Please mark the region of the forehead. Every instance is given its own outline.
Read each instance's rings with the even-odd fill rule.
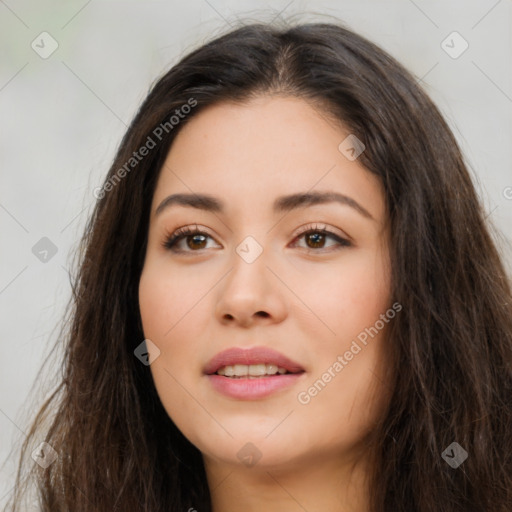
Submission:
[[[275,197],[293,193],[317,190],[333,190],[354,198],[357,202],[365,204],[375,218],[383,215],[384,201],[379,180],[355,160],[350,160],[337,148],[350,133],[340,124],[335,124],[303,99],[287,97],[259,97],[245,104],[222,103],[211,106],[198,113],[185,124],[174,140],[160,174],[153,202],[153,212],[165,197],[173,193],[205,193],[224,198],[227,206],[253,208],[272,207]]]

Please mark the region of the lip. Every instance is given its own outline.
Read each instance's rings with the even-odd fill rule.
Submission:
[[[220,393],[229,397],[241,400],[255,400],[264,398],[278,391],[296,384],[305,374],[305,371],[300,373],[294,373],[255,378],[251,379],[247,378],[231,378],[215,374],[207,375],[207,377],[214,389]]]
[[[304,368],[301,365],[280,353],[270,348],[261,346],[248,349],[244,349],[236,347],[225,350],[215,355],[206,365],[203,372],[208,375],[214,375],[221,367],[231,365],[240,364],[244,365],[259,364],[273,364],[286,369],[289,372],[294,374],[304,372]]]
[[[280,353],[267,347],[256,347],[249,349],[233,348],[222,351],[215,356],[205,365],[204,372],[215,390],[222,394],[232,398],[244,400],[255,400],[264,398],[278,391],[294,385],[304,376],[305,372],[301,365]],[[249,365],[254,364],[272,364],[284,368],[291,373],[255,378],[231,378],[216,374],[217,370],[222,367],[237,364]]]

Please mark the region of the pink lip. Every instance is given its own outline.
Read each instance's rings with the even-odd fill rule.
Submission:
[[[214,356],[206,365],[203,372],[208,375],[215,374],[221,367],[230,365],[241,364],[245,365],[258,364],[273,364],[286,369],[289,373],[297,373],[305,371],[299,364],[280,353],[267,347],[256,347],[249,349],[243,349],[235,347],[223,351]]]
[[[303,375],[305,371],[299,364],[280,353],[267,347],[256,347],[249,349],[233,348],[220,352],[209,361],[203,370],[215,390],[227,396],[237,399],[253,400],[263,398],[273,393],[296,383]],[[219,368],[226,366],[231,366],[237,364],[249,365],[254,364],[272,364],[284,368],[291,373],[283,374],[277,374],[273,376],[253,378],[231,378],[216,374]]]
[[[266,397],[277,391],[292,385],[296,383],[304,374],[304,372],[299,373],[294,373],[255,378],[251,379],[247,378],[231,378],[215,374],[208,375],[207,377],[215,390],[223,394],[232,398],[246,400],[254,400]]]

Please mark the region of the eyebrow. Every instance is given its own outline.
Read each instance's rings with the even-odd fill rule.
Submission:
[[[348,206],[352,208],[365,217],[374,220],[371,214],[362,206],[356,201],[350,197],[336,192],[329,191],[321,192],[316,191],[299,193],[279,197],[274,201],[273,210],[276,214],[285,212],[314,205],[336,202]],[[156,209],[155,216],[159,215],[166,209],[174,205],[178,205],[202,210],[215,213],[223,213],[225,210],[225,205],[223,201],[218,198],[204,194],[193,194],[179,193],[170,195],[163,200]]]

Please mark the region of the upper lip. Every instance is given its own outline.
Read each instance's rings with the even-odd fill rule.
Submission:
[[[230,366],[238,364],[246,365],[265,364],[272,364],[285,369],[291,373],[297,373],[305,371],[299,364],[280,353],[268,347],[261,346],[248,349],[235,347],[224,350],[214,356],[206,365],[204,369],[204,373],[210,375],[215,373],[221,368],[225,366]]]

